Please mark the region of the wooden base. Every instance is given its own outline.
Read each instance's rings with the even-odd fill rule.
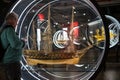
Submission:
[[[27,58],[29,59],[26,59],[29,65],[33,65],[42,64],[54,65],[52,64],[75,64],[79,63],[79,60],[80,58],[67,59],[57,60],[43,60],[31,59]]]

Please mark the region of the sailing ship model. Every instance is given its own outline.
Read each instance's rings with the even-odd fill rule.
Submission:
[[[66,49],[62,50],[56,50],[56,52],[53,48],[52,32],[51,25],[50,17],[51,17],[50,5],[49,4],[48,11],[48,18],[47,25],[46,29],[42,35],[42,39],[44,43],[43,48],[42,50],[38,49],[40,50],[35,49],[31,50],[33,49],[28,50],[24,50],[24,54],[27,61],[29,65],[45,64],[53,65],[56,64],[78,64],[81,58],[89,49],[93,47],[94,46],[90,45],[87,47],[83,49],[79,50],[76,49],[74,44],[73,41],[73,36],[71,39],[70,45],[68,45],[68,47]],[[72,18],[71,22],[72,24],[70,29],[71,29],[75,26],[73,26],[74,16],[74,7],[72,7]],[[64,40],[62,41],[63,40],[58,40],[58,43],[60,43],[64,42]],[[37,39],[34,39],[33,42],[33,45],[37,45],[36,44],[34,40],[35,40]],[[34,31],[32,32],[35,34],[34,30],[35,31],[33,28]],[[32,35],[35,36],[36,36],[37,35]],[[36,26],[31,26],[34,27]],[[36,38],[37,37],[33,37],[35,38]]]

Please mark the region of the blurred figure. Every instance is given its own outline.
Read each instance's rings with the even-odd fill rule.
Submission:
[[[1,40],[3,48],[7,50],[6,51],[3,58],[2,63],[4,64],[5,68],[6,76],[7,80],[21,80],[21,68],[20,61],[22,57],[22,49],[24,45],[24,41],[20,40],[17,35],[16,36],[15,30],[17,23],[18,19],[18,15],[16,13],[12,12],[13,13],[8,13],[5,20],[6,22],[6,23],[0,37],[1,37]]]

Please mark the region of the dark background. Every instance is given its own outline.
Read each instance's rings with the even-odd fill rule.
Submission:
[[[18,0],[0,0],[0,27],[2,25],[5,17],[8,12],[12,6],[15,2],[16,1]]]
[[[116,74],[117,72],[119,77],[120,75],[119,76],[120,72],[119,74],[120,67],[120,63],[119,60],[120,62],[119,58],[120,54],[119,47],[120,49],[120,44],[119,44],[114,47],[110,49],[109,48],[109,52],[107,56],[107,57],[106,61],[107,59],[106,65],[107,69],[114,70],[115,71],[116,69]],[[108,4],[110,3],[104,4],[102,3],[101,5],[101,2],[99,7],[102,14],[105,14],[110,15],[114,17],[119,21],[120,21],[120,2],[118,3],[112,3]],[[6,15],[12,7],[12,5],[14,5],[17,0],[0,0],[0,27],[3,23]],[[100,76],[95,80],[105,80],[101,77],[105,76],[103,75],[105,72],[101,74],[100,72]],[[94,3],[95,3],[94,0],[90,0]],[[49,0],[45,0],[47,1]]]
[[[120,3],[115,3],[111,4],[112,3],[108,4],[100,4],[101,13],[106,14],[108,14],[114,17],[120,21]],[[0,3],[0,27],[3,22],[5,17],[5,16],[11,8],[13,4],[16,4],[14,3],[18,0],[1,0]],[[95,0],[90,0],[94,3],[95,3]],[[46,0],[46,1],[47,1],[48,0]]]

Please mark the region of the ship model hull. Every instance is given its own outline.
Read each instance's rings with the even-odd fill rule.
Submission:
[[[56,52],[52,53],[46,54],[41,51],[33,50],[27,50],[23,52],[27,54],[25,54],[26,57],[26,61],[27,59],[28,64],[32,65],[43,64],[76,64],[79,62],[79,58],[81,57],[74,57],[76,56],[72,53],[60,53],[58,52],[54,53]]]
[[[51,65],[56,64],[78,64],[83,55],[91,48],[92,48],[92,46],[88,46],[88,47],[81,50],[79,50],[74,53],[69,53],[65,52],[67,53],[63,52],[64,53],[60,52],[60,51],[47,54],[46,55],[44,51],[30,50],[24,50],[25,57],[29,65],[45,64]]]

